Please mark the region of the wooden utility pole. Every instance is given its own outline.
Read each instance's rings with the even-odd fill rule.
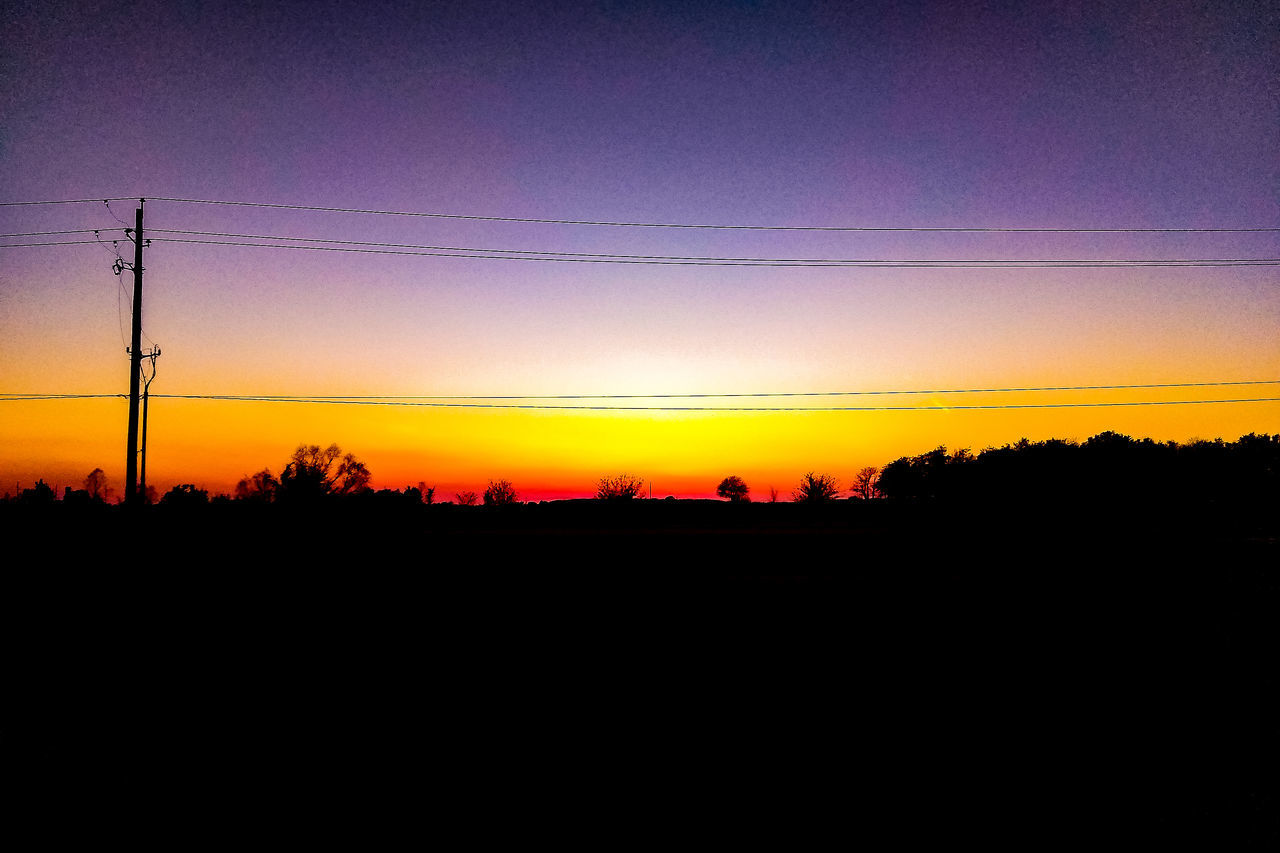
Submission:
[[[161,353],[160,347],[156,346],[143,355],[151,363],[151,374],[143,384],[142,395],[142,427],[139,480],[138,490],[141,502],[147,501],[146,478],[147,452],[147,429],[149,405],[149,387],[156,374],[156,368],[155,361]]]
[[[138,442],[139,398],[142,354],[141,349],[143,261],[143,210],[146,200],[141,198],[136,213],[134,236],[135,249],[133,271],[134,278],[130,359],[130,394],[126,470],[126,505],[137,506],[143,498],[138,489]]]

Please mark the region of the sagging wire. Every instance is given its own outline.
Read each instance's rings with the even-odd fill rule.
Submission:
[[[121,294],[131,298],[131,294],[125,292],[125,285],[122,273],[124,269],[132,269],[132,265],[124,261],[119,251],[118,240],[113,240],[110,247],[102,240],[99,230],[93,230],[94,235],[99,245],[113,255],[114,260],[111,268],[114,275],[118,279],[117,302],[118,325],[123,349],[128,353],[128,345],[123,328],[123,310],[121,302]]]

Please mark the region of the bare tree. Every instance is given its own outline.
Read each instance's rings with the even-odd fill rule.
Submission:
[[[878,481],[879,469],[874,466],[867,466],[860,470],[853,480],[852,492],[861,499],[868,500],[879,496]]]
[[[504,506],[518,503],[518,494],[510,482],[506,480],[491,481],[483,494],[483,503],[487,506]]]
[[[776,488],[771,485],[769,488],[769,496],[768,503],[776,503],[778,499],[779,494]]]
[[[716,490],[717,495],[732,502],[749,502],[749,487],[741,478],[735,475],[730,475],[721,481]]]
[[[832,501],[836,499],[840,490],[837,480],[830,475],[808,472],[802,479],[800,483],[792,493],[793,500],[797,502],[812,503],[822,503]]]
[[[474,491],[462,491],[455,494],[455,500],[457,504],[464,506],[474,506],[478,501],[478,497]]]
[[[621,474],[611,477],[602,477],[598,482],[595,498],[602,500],[629,500],[634,498],[642,492],[643,480],[628,474]]]
[[[429,505],[433,504],[435,499],[435,486],[427,486],[424,481],[419,481],[417,487],[423,503]]]
[[[301,445],[295,450],[280,479],[279,492],[282,496],[312,497],[350,494],[362,491],[368,487],[371,475],[366,466],[350,453],[343,454],[338,445],[332,444],[323,450],[317,445]]]

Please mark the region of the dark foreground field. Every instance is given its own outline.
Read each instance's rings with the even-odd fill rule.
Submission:
[[[17,811],[44,814],[48,837],[91,827],[105,837],[181,843],[198,838],[289,840],[315,831],[339,843],[386,844],[407,821],[421,839],[467,831],[475,844],[515,829],[529,839],[719,843],[741,834],[795,847],[834,831],[836,842],[910,847],[936,841],[1022,846],[1050,841],[1189,841],[1275,846],[1277,544],[1272,513],[1199,507],[951,508],[841,503],[827,507],[641,502],[625,507],[573,502],[506,508],[335,506],[294,511],[229,504],[194,511],[0,507],[8,541],[34,543],[34,554],[6,560],[4,605],[9,637],[2,757]]]

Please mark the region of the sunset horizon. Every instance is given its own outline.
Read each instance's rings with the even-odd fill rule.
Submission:
[[[517,4],[313,12],[304,5],[219,10],[152,3],[140,18],[65,1],[13,15],[15,71],[0,169],[4,257],[0,267],[0,492],[40,479],[72,486],[97,467],[124,493],[128,402],[79,396],[128,394],[134,212],[145,200],[142,350],[160,349],[149,401],[147,483],[162,491],[184,482],[225,494],[246,474],[280,467],[298,444],[337,444],[366,461],[378,489],[435,483],[443,496],[505,478],[531,498],[589,496],[598,477],[626,472],[653,483],[654,496],[709,497],[726,474],[784,495],[811,469],[848,481],[857,470],[942,445],[976,451],[1025,438],[1083,440],[1104,430],[1174,442],[1280,432],[1280,212],[1274,194],[1280,137],[1272,18],[1245,3],[1204,10],[962,8],[932,3],[871,4],[855,15],[841,4],[576,4],[546,15]],[[90,42],[137,82],[106,85]],[[305,404],[245,397],[343,398]]]
[[[831,845],[1044,847],[1275,849],[1280,799],[1267,758],[1277,742],[1280,563],[1280,0],[555,0],[222,0],[6,0],[0,69],[0,527],[15,535],[0,585],[11,636],[0,750],[14,812],[50,841],[289,841],[376,850],[409,836],[586,841],[692,839],[801,850]]]

